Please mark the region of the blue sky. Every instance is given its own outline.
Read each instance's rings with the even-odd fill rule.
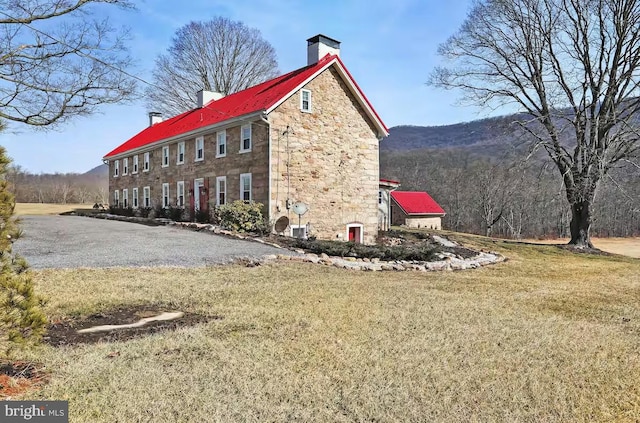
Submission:
[[[341,41],[341,57],[344,62],[388,127],[405,124],[420,125],[441,125],[487,117],[490,112],[455,105],[460,94],[425,86],[429,73],[440,61],[437,52],[438,45],[444,41],[461,25],[471,4],[471,0],[450,0],[445,2],[433,0],[332,0],[312,1],[290,0],[193,0],[177,2],[173,0],[138,0],[138,11],[123,11],[111,8],[100,9],[108,12],[113,24],[131,27],[132,33],[131,52],[137,63],[133,73],[149,81],[155,57],[166,50],[176,29],[194,20],[207,20],[215,16],[224,16],[260,30],[263,37],[273,45],[277,53],[280,69],[283,73],[306,65],[306,38],[321,33]],[[100,164],[102,156],[141,130],[148,124],[147,111],[142,99],[132,104],[103,107],[100,113],[72,121],[53,131],[38,131],[22,126],[12,126],[10,130],[0,135],[0,144],[5,147],[15,163],[32,172],[84,172]]]

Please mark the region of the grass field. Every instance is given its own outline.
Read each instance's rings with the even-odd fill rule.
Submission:
[[[44,346],[30,354],[31,359],[44,363],[51,373],[51,382],[40,391],[27,394],[26,398],[66,399],[70,401],[71,422],[337,421],[524,422],[637,422],[640,415],[640,259],[573,254],[552,246],[533,246],[459,236],[478,247],[499,251],[511,258],[507,262],[474,271],[437,273],[391,272],[364,273],[308,264],[275,264],[253,268],[234,266],[193,269],[157,269],[65,270],[35,272],[39,290],[50,299],[46,309],[52,318],[83,315],[125,304],[159,303],[168,308],[224,317],[205,324],[125,342],[55,348]]]
[[[71,211],[78,208],[91,208],[94,204],[58,204],[36,203],[16,203],[15,212],[16,216],[29,215],[51,215]]]
[[[592,241],[595,247],[607,252],[624,255],[631,257],[640,258],[640,238],[636,237],[631,237],[627,238],[593,238]],[[553,240],[525,240],[529,242],[541,244],[564,244],[568,243],[569,239],[557,239]]]

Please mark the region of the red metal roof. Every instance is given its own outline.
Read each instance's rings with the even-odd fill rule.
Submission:
[[[392,191],[391,196],[395,201],[403,210],[407,215],[418,214],[440,214],[444,215],[445,211],[441,207],[428,193],[424,192]]]
[[[285,98],[300,85],[316,73],[334,62],[338,62],[342,67],[359,93],[387,133],[388,130],[338,56],[328,54],[315,64],[304,67],[241,91],[210,102],[203,107],[189,111],[148,127],[107,154],[104,158],[112,157],[153,143],[225,121],[251,114],[267,110]]]

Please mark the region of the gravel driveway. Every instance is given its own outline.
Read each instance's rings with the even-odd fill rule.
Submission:
[[[14,251],[25,257],[33,269],[54,268],[168,266],[194,267],[228,262],[237,257],[246,257],[257,258],[270,254],[281,254],[290,252],[254,242],[232,239],[207,233],[201,233],[169,226],[158,226],[154,227],[133,223],[72,216],[21,216],[24,236],[14,243]]]

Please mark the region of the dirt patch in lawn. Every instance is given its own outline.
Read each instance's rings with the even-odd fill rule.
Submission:
[[[0,361],[0,399],[14,397],[23,393],[33,388],[37,388],[46,382],[47,376],[41,365],[35,363],[19,361],[13,362]]]
[[[164,320],[148,322],[144,326],[129,328],[121,328],[105,331],[85,333],[78,333],[79,330],[106,325],[125,325],[135,323],[143,319],[159,315],[165,312],[176,311],[156,306],[140,305],[136,306],[121,307],[91,315],[87,317],[74,319],[63,319],[53,322],[48,328],[47,333],[44,337],[42,342],[54,346],[58,346],[104,342],[123,341],[161,332],[174,330],[183,327],[187,327],[222,318],[221,316],[207,316],[194,313],[184,312],[181,317],[171,320]]]

